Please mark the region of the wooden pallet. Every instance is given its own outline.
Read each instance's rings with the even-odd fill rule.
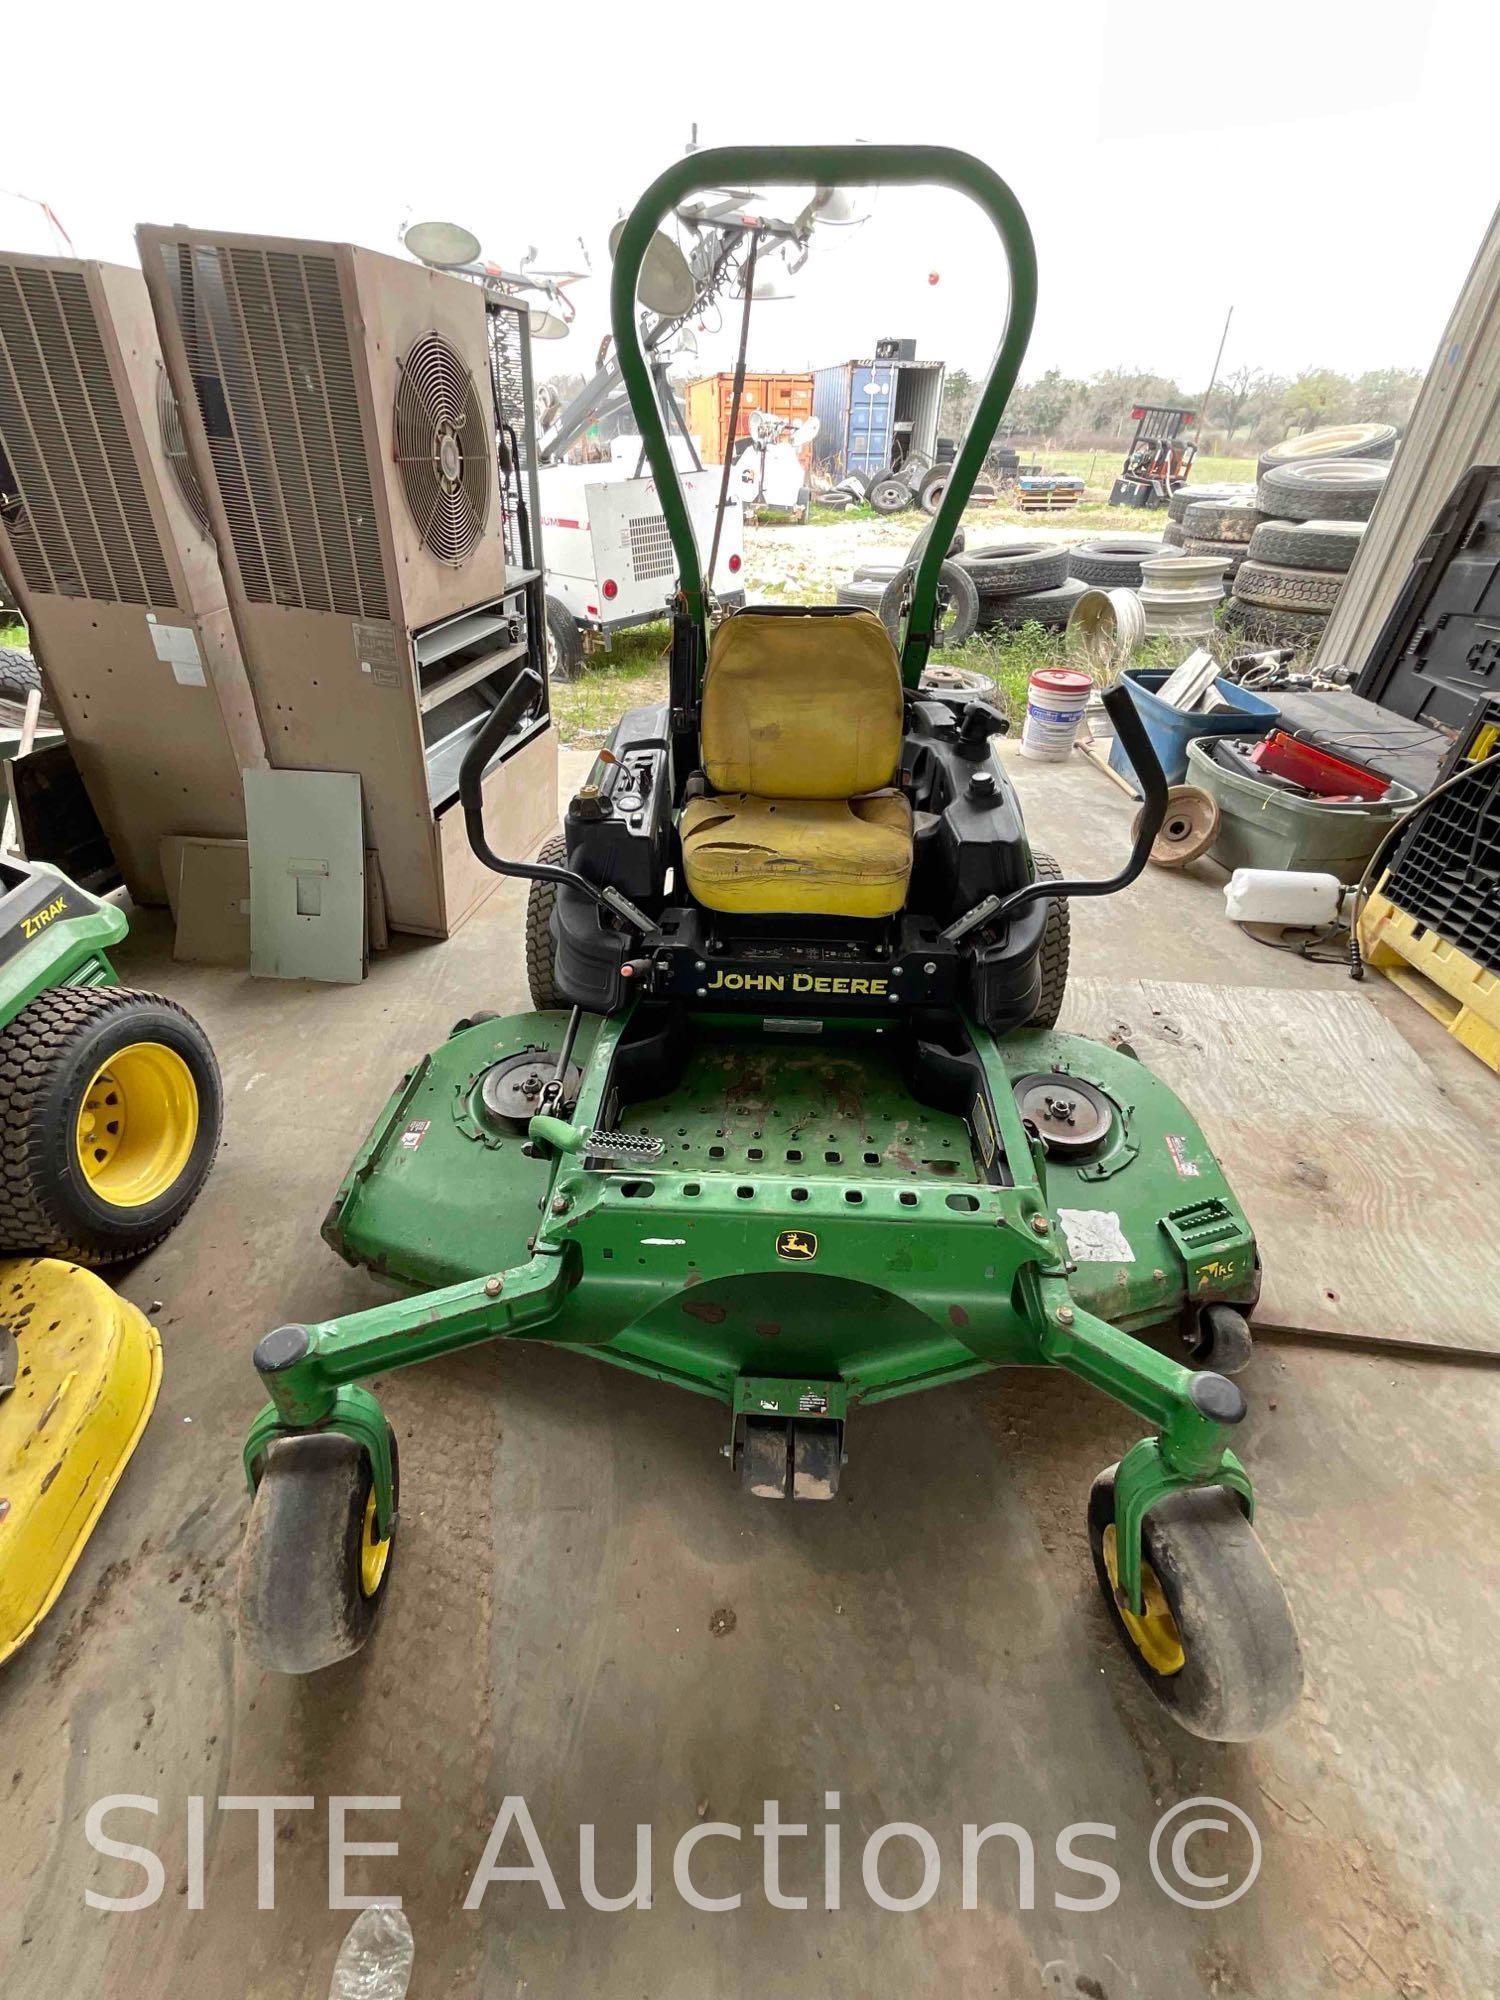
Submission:
[[[1367,898],[1359,917],[1359,945],[1366,964],[1379,970],[1491,1069],[1500,1072],[1500,975],[1487,970],[1377,891]]]

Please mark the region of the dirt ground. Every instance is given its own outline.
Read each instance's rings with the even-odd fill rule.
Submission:
[[[401,1804],[355,1811],[347,1835],[400,1850],[349,1862],[353,1890],[401,1895],[417,1941],[412,2000],[635,2000],[909,2000],[914,1993],[1107,2000],[1483,2000],[1500,1990],[1500,1684],[1499,1407],[1489,1371],[1282,1343],[1257,1352],[1242,1447],[1260,1493],[1258,1524],[1301,1624],[1309,1688],[1293,1719],[1260,1744],[1209,1746],[1177,1732],[1117,1650],[1091,1574],[1082,1521],[1089,1480],[1139,1434],[1136,1422],[1061,1374],[1014,1372],[878,1406],[851,1427],[846,1485],[832,1506],[780,1507],[742,1497],[718,1454],[727,1429],[718,1405],[560,1351],[497,1345],[393,1375],[377,1386],[401,1438],[404,1518],[387,1605],[364,1653],[303,1683],[262,1673],[237,1648],[232,1593],[245,1504],[238,1448],[258,1398],[248,1353],[266,1327],[348,1310],[381,1294],[324,1249],[316,1232],[331,1190],[396,1076],[464,1013],[524,1005],[519,892],[503,887],[448,945],[398,941],[359,988],[311,987],[173,965],[165,920],[140,914],[119,962],[129,984],[168,989],[205,1021],[224,1069],[228,1109],[220,1164],[187,1224],[120,1282],[162,1325],[167,1369],[158,1411],[59,1604],[0,1677],[0,1985],[8,2000],[222,1994],[253,2000],[322,2000],[351,1911],[329,1908],[330,1797],[356,1794]],[[1341,974],[1251,946],[1223,917],[1218,872],[1205,862],[1076,913],[1076,964],[1160,979],[1334,990]],[[1243,1811],[1261,1848],[1254,1885],[1219,1909],[1184,1907],[1152,1878],[1149,1844],[1165,1813],[1203,1796]],[[1034,836],[1083,871],[1105,872],[1125,843],[1130,803],[1084,766],[1021,773]],[[1462,1120],[1500,1138],[1500,1085],[1399,994],[1372,979],[1368,999],[1419,1050]],[[941,1863],[932,1900],[905,1914],[876,1906],[861,1879],[865,1838],[895,1821],[928,1831]],[[564,1906],[553,1909],[536,1881],[494,1881],[475,1910],[464,1899],[505,1798],[523,1797]],[[652,1829],[652,1908],[591,1910],[578,1886],[583,1825],[596,1828],[599,1888],[618,1897],[630,1884],[637,1824]],[[89,1844],[90,1807],[123,1793],[106,1831],[160,1852],[161,1895],[134,1913],[88,1907],[142,1888],[142,1866]],[[274,1909],[257,1909],[256,1820],[216,1801],[270,1794],[308,1802],[276,1816]],[[772,1907],[753,1830],[771,1798],[809,1837],[784,1842],[781,1887],[809,1908]],[[1008,1835],[985,1846],[965,1908],[962,1826],[1021,1826],[1036,1848],[1032,1898]],[[691,1908],[674,1885],[672,1852],[684,1834],[718,1824],[691,1863],[700,1893],[744,1898],[734,1911]],[[1249,1874],[1249,1837],[1199,1833],[1186,1853],[1201,1875]],[[887,1895],[914,1894],[922,1874],[913,1835],[896,1835],[880,1863]],[[1082,1822],[1073,1853],[1112,1864],[1120,1892],[1096,1910],[1102,1879],[1058,1858],[1058,1837]],[[825,1838],[842,1828],[841,1906],[826,1908]],[[201,1876],[192,1863],[192,1798],[206,1799]]]
[[[794,602],[830,600],[834,589],[860,562],[902,559],[923,527],[927,518],[914,510],[896,516],[819,519],[806,526],[776,526],[770,522],[750,524],[745,535],[747,590],[751,597],[776,593]],[[1040,516],[1020,522],[1002,508],[969,509],[963,520],[969,547],[1031,540],[1070,545],[1102,531],[1071,516]],[[1141,534],[1159,534],[1161,515],[1144,516]]]

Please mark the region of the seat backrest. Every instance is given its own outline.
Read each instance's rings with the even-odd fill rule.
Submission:
[[[900,668],[888,631],[875,614],[859,608],[840,615],[749,610],[728,617],[716,630],[710,644],[701,701],[701,755],[706,778],[715,791],[802,800],[845,799],[890,785],[895,775],[902,741],[903,695]]]

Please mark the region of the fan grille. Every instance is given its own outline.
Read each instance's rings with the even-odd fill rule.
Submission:
[[[173,472],[181,497],[205,533],[210,532],[210,520],[204,494],[187,452],[179,405],[164,369],[159,367],[157,379],[157,412],[163,452]]]
[[[395,402],[395,453],[407,502],[422,542],[439,560],[456,567],[467,561],[481,538],[488,514],[493,448],[471,374],[457,352],[436,332],[419,338],[403,362]]]

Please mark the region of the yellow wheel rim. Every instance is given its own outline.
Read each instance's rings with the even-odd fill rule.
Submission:
[[[360,1558],[360,1580],[363,1597],[370,1598],[378,1590],[386,1569],[391,1543],[389,1536],[382,1538],[378,1535],[375,1498],[373,1487],[367,1499],[362,1527]]]
[[[1133,1646],[1153,1673],[1165,1676],[1179,1672],[1186,1663],[1181,1634],[1156,1574],[1143,1558],[1141,1565],[1143,1614],[1137,1614],[1121,1598],[1118,1570],[1115,1524],[1109,1523],[1103,1532],[1103,1555],[1117,1609]]]
[[[97,1070],[86,1088],[76,1121],[75,1142],[79,1166],[92,1193],[113,1207],[136,1208],[156,1200],[177,1182],[189,1161],[200,1124],[198,1093],[189,1066],[177,1052],[157,1042],[139,1042],[120,1049]]]

